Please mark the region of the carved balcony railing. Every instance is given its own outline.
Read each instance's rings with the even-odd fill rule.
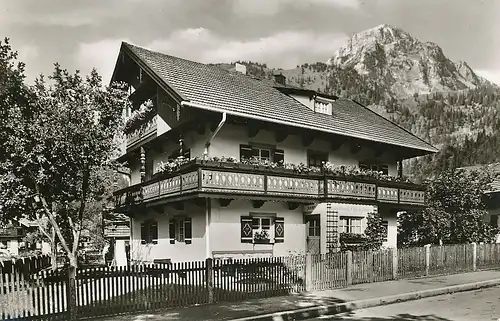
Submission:
[[[129,206],[171,198],[175,199],[181,197],[193,196],[230,198],[235,195],[268,197],[270,199],[301,199],[319,201],[335,201],[406,204],[416,206],[425,206],[425,186],[395,181],[378,180],[372,177],[341,176],[317,172],[305,174],[283,169],[268,169],[245,164],[204,162],[200,160],[195,160],[181,166],[176,172],[168,174],[164,173],[155,175],[151,180],[115,192],[115,205],[117,209],[123,209]]]
[[[157,132],[157,125],[158,115],[154,115],[145,121],[142,125],[126,134],[127,148],[130,148],[139,143],[149,138],[156,136]]]

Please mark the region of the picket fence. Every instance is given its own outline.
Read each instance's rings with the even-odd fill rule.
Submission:
[[[76,282],[77,296],[77,317],[86,318],[177,307],[278,296],[315,290],[325,290],[345,287],[354,284],[386,281],[401,278],[412,278],[430,275],[458,273],[500,267],[500,244],[466,244],[416,248],[391,249],[375,251],[345,252],[326,254],[313,254],[256,259],[212,260],[166,264],[148,264],[123,267],[98,267],[78,270]],[[14,271],[10,274],[4,274],[0,281],[0,313],[3,320],[65,320],[69,319],[66,294],[68,278],[64,271],[42,271],[28,275]]]

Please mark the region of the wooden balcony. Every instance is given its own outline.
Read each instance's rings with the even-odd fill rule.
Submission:
[[[141,125],[134,129],[130,132],[126,134],[126,143],[127,149],[133,148],[135,146],[141,143],[156,137],[157,135],[157,125],[158,115],[156,114],[148,119],[144,121]]]
[[[21,235],[20,230],[21,229],[15,228],[0,228],[0,238],[16,238]]]
[[[226,163],[204,162],[200,160],[195,160],[183,165],[174,173],[166,173],[158,174],[149,181],[114,192],[116,210],[124,210],[133,205],[152,203],[175,202],[180,200],[203,197],[220,198],[234,198],[238,197],[252,199],[324,202],[377,203],[388,203],[415,206],[425,206],[425,186],[394,181],[378,180],[372,177],[364,178],[348,176],[336,176],[320,172],[304,174],[291,172],[282,168],[270,169],[235,163]]]

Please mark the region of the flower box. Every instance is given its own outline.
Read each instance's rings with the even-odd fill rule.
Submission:
[[[234,162],[221,162],[220,165],[221,167],[226,168],[238,168],[238,164]]]
[[[269,244],[271,243],[270,239],[254,239],[254,242],[252,243],[257,244]]]
[[[238,166],[238,168],[246,170],[250,170],[254,169],[254,165],[248,164],[239,163]]]

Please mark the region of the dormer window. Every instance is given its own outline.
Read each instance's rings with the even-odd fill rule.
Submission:
[[[334,100],[316,96],[315,98],[314,96],[314,111],[320,113],[326,114],[328,115],[332,115],[332,111],[333,105]]]

